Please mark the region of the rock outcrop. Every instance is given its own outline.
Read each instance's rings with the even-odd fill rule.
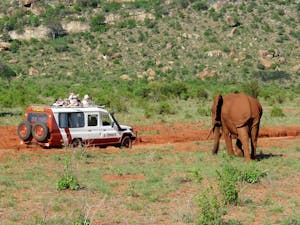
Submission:
[[[40,39],[46,39],[50,37],[52,37],[52,30],[49,28],[45,26],[38,26],[40,27],[32,28],[25,28],[23,33],[20,33],[16,31],[10,31],[9,34],[12,39],[26,40],[30,40],[31,38]]]
[[[66,32],[70,34],[73,33],[79,33],[84,32],[90,30],[90,25],[87,23],[82,22],[78,21],[72,21],[70,22],[62,22],[62,27]]]

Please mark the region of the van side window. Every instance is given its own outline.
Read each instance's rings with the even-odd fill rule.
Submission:
[[[111,124],[111,120],[108,114],[101,114],[102,124],[104,126],[110,126]]]
[[[59,113],[59,127],[62,128],[75,128],[84,127],[84,114],[81,112],[76,112],[72,113]]]
[[[98,115],[96,114],[92,114],[94,115],[88,115],[88,126],[97,126],[98,124]]]

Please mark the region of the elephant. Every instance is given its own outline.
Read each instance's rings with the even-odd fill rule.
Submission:
[[[244,156],[244,161],[249,161],[256,158],[256,149],[260,123],[263,111],[262,107],[258,100],[243,93],[234,93],[223,96],[219,93],[214,99],[211,110],[212,114],[212,127],[209,132],[208,137],[209,137],[213,131],[214,139],[214,144],[212,153],[217,155],[221,136],[221,127],[225,141],[228,155]],[[233,150],[232,139],[236,139],[235,151]],[[251,144],[251,156],[249,150],[249,137]]]

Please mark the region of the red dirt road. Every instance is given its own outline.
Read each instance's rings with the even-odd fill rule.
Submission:
[[[172,124],[162,123],[157,123],[150,126],[139,126],[134,128],[138,133],[138,140],[135,144],[135,146],[140,146],[152,144],[168,144],[175,143],[182,144],[190,142],[201,141],[206,140],[207,135],[209,131],[208,129],[204,129],[202,123],[176,123]],[[20,140],[17,134],[17,127],[13,126],[0,126],[0,150],[14,149],[16,150],[25,149],[28,147],[20,144]],[[260,130],[259,136],[265,138],[293,137],[300,136],[300,126],[290,126],[282,127],[276,126],[278,127],[262,127]]]

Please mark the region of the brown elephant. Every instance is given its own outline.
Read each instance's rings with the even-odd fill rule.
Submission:
[[[249,142],[249,137],[251,144],[251,158],[255,160],[256,152],[257,140],[259,131],[260,121],[263,112],[262,107],[258,100],[256,99],[241,93],[236,94],[230,94],[223,96],[219,94],[215,98],[211,109],[212,113],[212,127],[210,131],[208,137],[213,131],[214,137],[213,155],[218,153],[219,145],[221,134],[221,127],[225,141],[227,149],[228,155],[244,156],[245,161],[250,161]],[[232,142],[233,137],[237,139],[235,149],[234,153]]]

